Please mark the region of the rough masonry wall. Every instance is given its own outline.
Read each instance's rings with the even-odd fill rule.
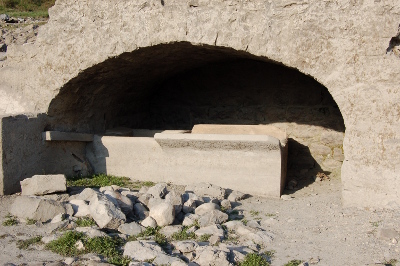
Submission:
[[[398,57],[385,54],[392,37],[396,35],[399,23],[400,7],[397,0],[376,1],[372,0],[355,1],[351,0],[327,1],[312,0],[242,1],[222,1],[201,0],[195,1],[167,0],[161,1],[151,0],[140,2],[124,0],[118,1],[83,0],[77,1],[59,0],[50,12],[50,22],[40,30],[37,43],[20,47],[9,47],[8,64],[0,70],[1,114],[9,114],[20,112],[45,113],[51,100],[65,83],[86,69],[102,62],[108,58],[143,47],[179,41],[229,47],[271,59],[297,69],[315,78],[328,89],[339,107],[345,121],[346,131],[344,146],[345,161],[342,168],[343,196],[345,205],[388,207],[400,208],[400,179],[399,175],[400,155],[400,94],[399,90],[400,70],[400,61]]]

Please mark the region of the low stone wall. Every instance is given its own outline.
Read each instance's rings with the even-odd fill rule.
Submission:
[[[285,185],[285,175],[282,161],[286,161],[285,157],[287,146],[276,138],[264,135],[185,134],[170,134],[156,133],[154,137],[129,137],[95,136],[94,141],[88,145],[86,155],[96,173],[104,173],[121,176],[125,176],[140,180],[171,182],[177,184],[191,184],[203,182],[207,182],[218,185],[224,185],[229,188],[251,194],[273,197],[280,197]]]

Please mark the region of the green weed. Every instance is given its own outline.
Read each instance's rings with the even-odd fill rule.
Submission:
[[[67,186],[71,187],[72,186],[94,187],[97,188],[107,186],[115,185],[131,189],[139,189],[144,186],[152,186],[156,183],[149,181],[133,181],[126,177],[120,177],[111,175],[101,174],[96,175],[83,177],[71,177],[67,178]]]
[[[297,266],[301,264],[303,262],[300,260],[295,260],[297,259],[293,260],[292,260],[288,262],[285,264],[283,265],[286,266]]]
[[[32,225],[36,224],[37,220],[32,219],[28,218],[26,220],[26,224],[28,225]]]
[[[195,233],[193,232],[187,232],[187,230],[193,226],[193,225],[191,226],[184,226],[181,232],[174,233],[171,237],[171,239],[179,241],[191,239],[195,239],[196,237]]]
[[[77,256],[83,254],[89,253],[93,253],[101,255],[107,258],[108,262],[116,265],[127,266],[131,260],[127,257],[124,257],[120,248],[125,242],[121,238],[115,237],[117,238],[108,237],[110,236],[89,238],[83,233],[73,231],[69,231],[57,240],[52,241],[46,245],[46,249],[50,250],[58,254],[65,256]],[[84,250],[77,250],[75,245],[78,241],[82,241],[84,245]]]
[[[209,234],[205,234],[203,235],[202,235],[197,239],[201,242],[205,242],[209,241],[209,238],[213,235]]]
[[[41,243],[42,236],[37,236],[26,240],[18,240],[17,243],[17,247],[20,249],[28,250],[26,249],[28,249],[30,245]]]
[[[55,4],[55,0],[0,0],[0,13],[6,13],[10,16],[15,17],[48,17],[48,9]]]
[[[7,219],[3,221],[2,225],[5,226],[13,226],[18,224],[18,219],[17,221],[16,217],[12,216],[11,214],[7,214],[5,218]]]
[[[75,224],[76,222],[77,227],[89,227],[97,225],[93,218],[89,217],[80,217],[76,220]]]
[[[259,211],[257,211],[251,210],[250,213],[252,217],[257,216],[259,215]]]
[[[244,260],[237,265],[241,266],[268,266],[270,265],[267,260],[260,255],[255,253],[250,253],[246,255]]]

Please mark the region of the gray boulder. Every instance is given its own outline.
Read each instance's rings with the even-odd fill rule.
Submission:
[[[202,227],[215,224],[221,224],[227,221],[229,217],[228,216],[227,214],[218,210],[213,210],[203,215],[198,219],[198,222],[200,225]]]
[[[229,258],[230,252],[226,250],[222,250],[215,247],[209,246],[208,246],[200,249],[200,248],[196,250],[197,255],[194,261],[196,263],[203,266],[212,266],[216,265],[221,266],[229,266],[233,265],[229,262]]]
[[[103,193],[109,198],[110,197],[117,201],[117,202],[123,213],[127,214],[131,212],[133,209],[133,204],[131,200],[128,197],[124,196],[118,192],[116,191],[111,191],[107,190]]]
[[[44,195],[57,192],[66,192],[66,179],[65,175],[36,175],[31,178],[27,178],[20,182],[21,185],[22,195]]]
[[[74,199],[69,201],[72,207],[74,212],[73,216],[78,217],[84,217],[90,215],[90,212],[89,205],[86,201],[82,200]]]
[[[94,195],[98,193],[98,190],[96,190],[92,188],[85,188],[82,192],[76,195],[74,195],[70,196],[70,200],[75,199],[87,201],[90,201],[91,197],[92,199]]]
[[[95,220],[99,227],[102,228],[117,229],[121,224],[125,223],[126,219],[125,215],[117,205],[109,200],[105,195],[100,193],[96,193],[92,198],[89,205],[90,213],[91,217]]]
[[[153,227],[153,228],[157,227],[157,223],[152,217],[149,217],[145,218],[142,222],[141,220],[141,225],[145,227]]]
[[[144,227],[135,222],[133,222],[129,223],[122,224],[118,227],[118,231],[122,233],[127,235],[131,235],[135,236],[141,233],[144,229]]]
[[[164,197],[167,193],[167,184],[165,183],[159,183],[154,186],[151,187],[147,190],[147,194],[149,194],[153,196],[153,197],[160,198],[164,198]]]
[[[220,208],[217,204],[209,202],[210,203],[205,203],[201,205],[195,209],[195,214],[200,215],[202,215],[210,212],[214,210],[220,210]]]
[[[176,191],[174,190],[172,190],[165,196],[165,200],[173,205],[175,209],[175,213],[177,214],[181,212],[182,210],[182,195]]]
[[[175,210],[172,204],[164,202],[160,204],[153,207],[150,211],[149,216],[153,218],[157,223],[158,226],[164,226],[172,224],[174,220],[175,216]]]
[[[201,237],[199,236],[206,235],[215,235],[221,237],[225,236],[224,235],[224,230],[223,230],[221,225],[218,225],[214,224],[216,225],[212,225],[205,227],[201,228],[195,231],[196,236]]]
[[[0,14],[0,21],[5,21],[6,22],[10,20],[10,17],[6,14]]]
[[[245,194],[241,192],[237,191],[232,191],[232,193],[228,196],[228,200],[232,202],[236,202],[242,200],[245,196]]]
[[[133,260],[140,261],[146,261],[155,259],[155,258],[161,254],[165,254],[161,247],[155,242],[151,241],[130,241],[125,244],[124,249],[123,256],[127,256]]]
[[[72,207],[70,204],[62,203],[52,200],[42,199],[38,197],[21,196],[16,198],[10,208],[10,213],[15,216],[19,218],[27,219],[27,218],[36,220],[42,222],[46,222],[50,220],[59,214],[67,214],[72,216],[73,212],[74,212]]]
[[[174,245],[175,249],[183,253],[186,253],[195,251],[199,246],[197,242],[192,240],[184,240],[186,241],[181,241],[174,243]]]
[[[174,233],[178,233],[182,231],[183,227],[182,225],[170,225],[172,226],[167,226],[163,227],[160,231],[160,233],[164,234],[167,238],[171,237]]]

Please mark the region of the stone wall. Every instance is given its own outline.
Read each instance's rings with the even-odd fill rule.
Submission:
[[[392,40],[398,33],[400,7],[397,0],[376,1],[372,0],[356,1],[350,0],[328,1],[311,0],[307,1],[290,1],[286,0],[268,1],[261,0],[243,1],[180,0],[135,2],[129,0],[115,1],[85,0],[79,1],[59,0],[50,11],[50,22],[39,30],[38,38],[35,44],[8,47],[7,58],[0,71],[1,114],[8,115],[19,113],[47,113],[51,102],[58,95],[77,95],[77,105],[71,105],[67,111],[72,111],[80,103],[88,105],[85,110],[88,119],[104,116],[96,110],[97,91],[110,92],[102,95],[123,95],[137,87],[144,93],[149,88],[129,78],[133,72],[123,72],[132,64],[136,64],[135,55],[141,50],[163,44],[185,42],[197,47],[207,46],[226,49],[277,62],[311,76],[326,87],[339,107],[346,127],[343,149],[345,158],[342,166],[343,198],[346,206],[400,207],[399,179],[400,151],[400,94],[399,90],[400,70],[400,61],[396,53],[386,54]],[[139,71],[144,65],[156,70],[166,79],[168,63],[161,64],[167,67],[160,69],[158,65],[150,66],[153,53],[147,53],[147,60],[142,61],[135,70]],[[114,88],[112,82],[101,87],[101,80],[117,74],[125,78],[127,85]],[[105,68],[91,79],[79,78],[107,62],[115,62],[115,68]],[[122,96],[105,101],[107,109],[126,97]],[[88,102],[79,102],[83,89],[94,99]],[[62,116],[50,118],[55,122],[63,121]],[[86,82],[73,84],[74,79]],[[185,67],[195,67],[195,61]]]

